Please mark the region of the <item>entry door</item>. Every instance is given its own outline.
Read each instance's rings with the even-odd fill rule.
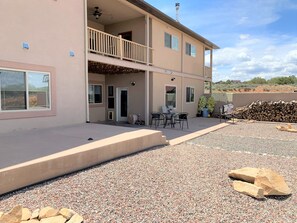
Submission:
[[[117,88],[117,121],[127,121],[128,119],[128,89],[124,88]]]

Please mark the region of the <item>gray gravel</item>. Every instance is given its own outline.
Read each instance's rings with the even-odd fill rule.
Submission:
[[[276,127],[278,125],[286,125],[281,123],[259,123],[261,122],[251,123],[240,122],[226,128],[222,129],[218,131],[212,132],[202,137],[197,138],[189,142],[190,144],[193,143],[198,145],[202,145],[209,148],[213,148],[229,150],[234,151],[243,151],[256,153],[261,154],[265,154],[282,156],[297,157],[297,133],[290,133],[282,131],[277,130]],[[297,129],[297,125],[293,124],[292,126]]]
[[[213,146],[210,139],[209,146],[199,145],[198,139],[176,146],[170,146],[154,149],[97,166],[93,168],[63,177],[34,186],[0,197],[0,210],[6,211],[16,204],[20,204],[32,209],[49,205],[57,208],[64,207],[72,208],[84,217],[86,222],[225,222],[229,223],[248,222],[262,223],[275,222],[297,222],[297,181],[296,177],[297,167],[297,157],[270,156],[251,153],[235,152]],[[292,191],[293,195],[288,197],[275,197],[260,201],[236,192],[231,187],[232,180],[226,176],[229,170],[246,166],[271,168],[283,175]],[[236,124],[200,138],[201,139],[221,134],[221,140],[231,144],[229,137],[225,137],[223,133],[227,132],[236,134],[238,127],[246,128],[254,128],[250,123],[247,127],[242,124]],[[290,141],[295,142],[296,135],[286,133],[285,142]],[[258,132],[257,137],[263,130],[259,127],[265,128],[265,124],[258,125],[254,130]],[[234,141],[233,147],[239,146],[240,141]],[[245,132],[249,139],[253,139],[250,133]],[[251,145],[256,140],[251,140]]]

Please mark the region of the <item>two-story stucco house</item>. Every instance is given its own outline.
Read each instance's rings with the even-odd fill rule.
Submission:
[[[129,114],[140,114],[148,124],[150,112],[159,111],[162,105],[173,105],[177,111],[187,111],[190,117],[195,116],[199,97],[204,93],[204,86],[209,84],[212,79],[212,53],[218,46],[189,29],[142,0],[25,0],[0,0],[1,11],[0,15],[1,27],[0,44],[1,48],[0,53],[0,132],[65,125],[87,122],[94,122],[107,120],[126,121]]]

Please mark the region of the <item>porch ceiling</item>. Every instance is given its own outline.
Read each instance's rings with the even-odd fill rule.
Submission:
[[[121,3],[121,1],[115,0],[88,0],[87,3],[88,19],[95,22],[99,22],[100,24],[107,25],[129,20],[143,16],[143,15],[135,10],[132,9],[126,5]],[[93,15],[94,11],[94,7],[99,7],[100,10],[102,10],[102,15],[97,20]]]
[[[101,62],[88,61],[88,70],[90,73],[107,74],[120,74],[135,73],[144,72],[141,70],[139,70],[125,67],[108,64],[100,63]]]

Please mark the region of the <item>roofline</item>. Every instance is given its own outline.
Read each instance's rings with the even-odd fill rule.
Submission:
[[[173,19],[167,15],[156,8],[149,4],[143,0],[125,0],[127,1],[141,9],[153,15],[169,24],[178,29],[189,35],[194,38],[202,42],[213,49],[219,49],[220,47],[203,37],[185,26],[178,22]]]

